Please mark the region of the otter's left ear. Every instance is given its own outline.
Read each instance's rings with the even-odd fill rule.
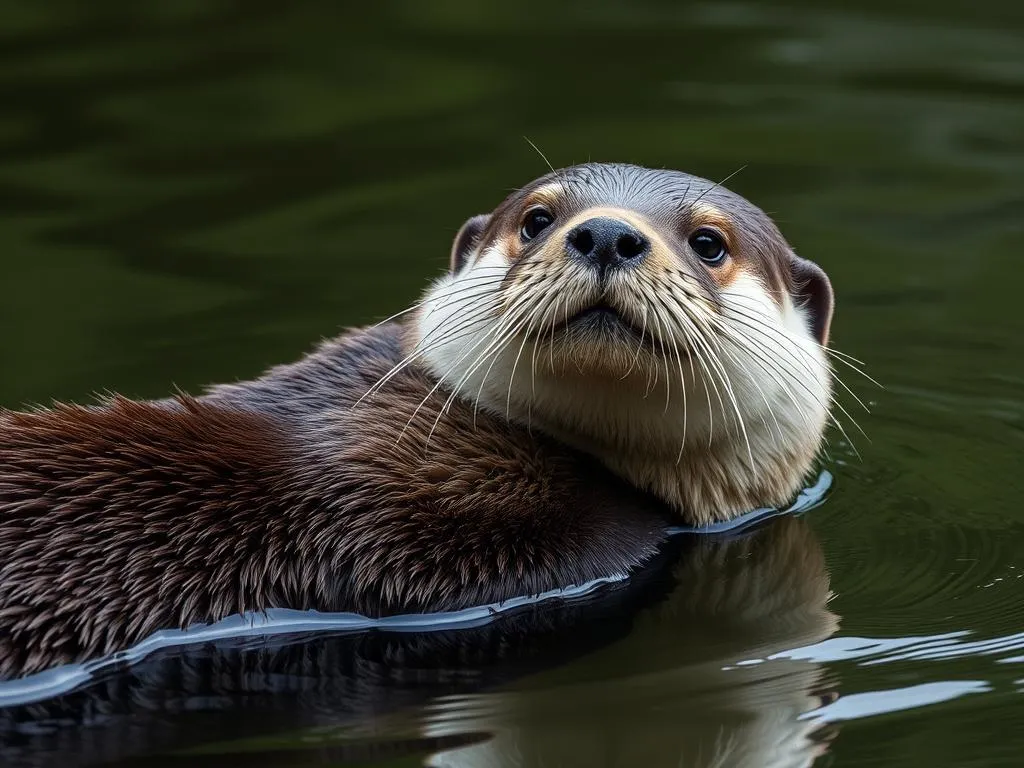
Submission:
[[[489,213],[472,217],[464,223],[457,234],[453,243],[450,259],[450,269],[453,273],[457,272],[465,265],[466,261],[476,246],[483,231],[490,219]]]
[[[794,280],[794,298],[798,305],[804,307],[809,315],[812,331],[820,344],[827,345],[834,304],[834,295],[829,278],[822,268],[813,262],[799,257],[791,252],[791,270]]]

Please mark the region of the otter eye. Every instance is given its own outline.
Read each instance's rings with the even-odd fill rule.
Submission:
[[[699,228],[689,238],[689,245],[694,251],[705,263],[713,265],[721,263],[727,255],[726,246],[721,236],[713,230],[706,228]]]
[[[531,240],[553,223],[554,217],[546,210],[542,208],[536,208],[527,213],[521,231],[521,235],[524,240]]]

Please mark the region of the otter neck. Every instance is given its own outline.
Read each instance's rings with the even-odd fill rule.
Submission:
[[[801,390],[793,388],[792,408],[783,399],[764,412],[756,409],[761,391],[743,392],[740,381],[736,383],[737,398],[746,404],[742,425],[728,409],[728,398],[721,405],[696,382],[692,382],[685,398],[680,391],[650,390],[644,371],[629,379],[533,365],[530,348],[521,356],[530,362],[516,367],[514,354],[477,367],[474,373],[461,377],[448,376],[449,367],[428,358],[424,366],[434,380],[445,377],[444,386],[466,403],[525,428],[541,432],[570,447],[592,455],[613,472],[640,490],[650,492],[675,509],[687,523],[699,525],[728,520],[759,507],[785,505],[797,494],[814,463],[827,413],[820,403],[827,402],[827,383],[823,368],[820,384],[823,395],[801,397]]]
[[[797,429],[783,441],[762,423],[746,425],[746,437],[722,432],[709,439],[704,436],[690,440],[682,447],[644,438],[608,441],[598,434],[585,434],[534,414],[528,425],[570,446],[594,456],[611,471],[638,488],[650,492],[675,509],[688,523],[699,526],[729,520],[764,505],[781,506],[789,502],[802,487],[815,460],[817,442],[800,439],[801,431]],[[514,421],[525,424],[521,417],[513,417]]]

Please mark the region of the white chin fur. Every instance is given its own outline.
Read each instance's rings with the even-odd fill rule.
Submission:
[[[495,356],[498,327],[501,323],[499,286],[509,267],[504,254],[493,248],[486,251],[469,267],[456,274],[449,274],[439,279],[429,288],[421,310],[416,316],[417,346],[423,365],[436,377],[453,389],[475,400],[478,385],[486,378],[508,382],[510,371],[487,370],[493,361],[497,369],[504,355]],[[483,407],[488,401],[481,401]]]
[[[781,309],[756,278],[742,273],[722,295],[722,319],[741,343],[720,345],[719,360],[730,386],[723,386],[720,369],[710,364],[711,375],[696,362],[693,375],[688,360],[668,360],[659,361],[656,381],[649,370],[628,376],[600,375],[568,365],[550,366],[549,351],[501,332],[499,284],[510,266],[502,252],[492,247],[459,274],[444,276],[431,287],[416,320],[421,359],[428,371],[482,409],[542,430],[595,456],[634,484],[658,494],[696,523],[731,517],[753,507],[784,502],[786,494],[795,492],[816,455],[828,412],[831,376],[824,353],[813,338],[805,312],[787,300]],[[735,488],[721,488],[724,478],[735,478]],[[709,476],[694,479],[704,468]]]

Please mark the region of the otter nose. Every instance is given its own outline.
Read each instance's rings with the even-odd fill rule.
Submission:
[[[593,267],[602,275],[619,268],[640,262],[650,249],[650,244],[647,238],[626,222],[608,217],[596,217],[583,222],[571,230],[566,237],[569,254]]]

